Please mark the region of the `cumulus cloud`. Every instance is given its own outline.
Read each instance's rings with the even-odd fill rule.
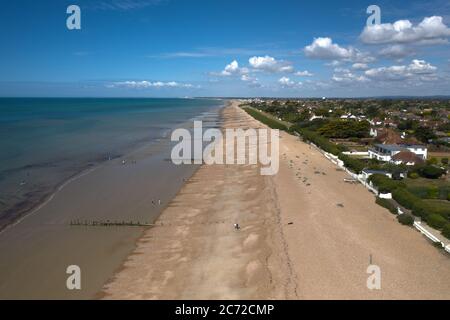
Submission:
[[[238,72],[239,70],[239,65],[237,61],[235,60],[233,61],[227,65],[222,72],[223,75],[230,75]]]
[[[369,68],[367,64],[365,63],[354,63],[352,66],[353,69],[358,70],[365,70]]]
[[[248,68],[243,67],[243,68],[240,67],[238,62],[234,59],[232,62],[226,65],[224,69],[220,72],[211,72],[210,75],[217,76],[225,76],[223,77],[239,75],[250,73],[249,72]]]
[[[278,81],[281,85],[283,87],[287,87],[291,88],[296,87],[300,87],[302,84],[302,82],[296,82],[291,80],[290,78],[286,77],[281,77]]]
[[[410,48],[405,47],[407,46],[402,45],[394,44],[396,45],[391,45],[384,48],[380,50],[379,55],[385,58],[394,59],[401,59],[414,53],[414,51]]]
[[[360,82],[364,82],[368,81],[367,77],[360,75],[354,73],[347,69],[343,68],[336,68],[332,77],[332,80],[335,82],[341,83]]]
[[[374,58],[368,54],[362,52],[357,49],[352,47],[344,48],[333,42],[332,38],[326,37],[315,38],[312,43],[304,48],[304,52],[306,56],[314,59],[333,60],[338,62],[334,62],[336,65],[340,60],[351,61],[356,62],[367,63],[374,61]]]
[[[370,69],[364,72],[366,76],[372,79],[385,80],[385,81],[392,80],[404,80],[410,78],[418,78],[422,80],[428,80],[435,79],[435,72],[438,68],[423,60],[419,60],[415,59],[408,65],[396,65],[388,67],[382,67]]]
[[[229,76],[234,74],[238,74],[245,73],[245,68],[243,73],[243,71],[239,66],[238,62],[235,60],[230,63],[231,64],[226,65],[224,69],[221,73],[221,74],[225,76]]]
[[[434,16],[430,17],[425,17],[419,24],[415,26],[408,20],[399,20],[394,23],[389,23],[370,25],[365,27],[360,36],[361,40],[366,43],[373,44],[404,43],[427,44],[437,44],[447,42],[447,38],[450,37],[450,29],[443,22],[443,18],[440,16]]]
[[[242,74],[240,78],[242,80],[240,81],[246,82],[248,86],[254,88],[259,87],[257,88],[262,87],[262,85],[259,81],[258,78],[251,76],[247,74]]]
[[[296,76],[309,77],[313,76],[313,74],[306,70],[302,71],[297,71],[295,74]]]
[[[313,43],[309,45],[304,48],[304,52],[307,57],[322,59],[336,59],[334,60],[348,59],[352,57],[352,51],[353,50],[341,47],[337,44],[333,43],[332,39],[327,37],[320,37],[314,39]]]
[[[413,73],[418,74],[429,74],[433,73],[438,69],[434,66],[433,66],[429,63],[423,60],[420,60],[414,59],[410,65],[408,66],[408,70]]]
[[[173,81],[167,82],[157,81],[153,82],[144,80],[145,81],[131,81],[115,82],[111,84],[108,84],[107,87],[114,88],[132,88],[136,89],[151,88],[161,88],[165,87],[174,88],[192,88],[195,86],[194,85],[186,83],[181,83]]]
[[[249,63],[252,68],[256,70],[270,72],[270,73],[283,72],[289,73],[294,71],[294,69],[290,62],[280,60],[276,60],[276,59],[270,56],[266,55],[267,56],[254,56],[249,59]]]

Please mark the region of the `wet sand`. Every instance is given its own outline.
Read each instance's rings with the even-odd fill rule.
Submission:
[[[20,221],[0,233],[0,299],[57,299],[94,298],[103,285],[114,273],[132,250],[145,228],[121,226],[110,227],[70,226],[71,220],[96,220],[153,222],[183,184],[196,170],[196,166],[176,166],[167,160],[171,149],[168,141],[161,141],[141,148],[123,157],[108,161],[66,183],[50,199]],[[81,269],[81,282],[82,290],[67,290],[66,285],[66,268],[70,265],[78,265]],[[157,203],[161,198],[161,206]]]
[[[423,237],[412,229],[399,224],[387,210],[375,204],[374,196],[361,185],[349,184],[343,181],[347,176],[317,151],[293,136],[282,132],[280,142],[280,172],[274,176],[261,176],[258,165],[203,165],[182,189],[157,220],[157,226],[145,231],[132,255],[128,258],[123,267],[104,288],[101,297],[108,299],[421,299],[450,299],[450,258],[435,248]],[[224,111],[224,127],[256,128],[264,126],[239,109],[235,103]],[[370,260],[381,268],[381,290],[369,290],[366,285],[367,275],[366,270]],[[233,223],[240,223],[240,231],[233,228]]]

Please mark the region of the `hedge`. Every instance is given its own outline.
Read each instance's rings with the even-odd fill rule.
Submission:
[[[445,218],[438,214],[431,214],[427,217],[426,221],[428,225],[436,229],[440,229],[444,227],[444,226],[447,222]]]
[[[386,199],[381,198],[377,197],[376,199],[376,203],[381,206],[389,210],[392,214],[398,214],[396,206],[392,204],[392,202]]]
[[[445,224],[444,228],[443,226],[442,235],[444,236],[448,239],[450,239],[450,223],[446,223],[448,224]]]
[[[338,146],[331,142],[326,138],[315,132],[305,129],[304,129],[297,126],[292,129],[296,131],[305,139],[305,140],[313,143],[325,151],[332,154],[337,155],[339,154],[341,150],[340,150]]]
[[[247,113],[257,120],[265,124],[271,128],[273,129],[277,129],[285,131],[288,131],[288,127],[285,125],[276,120],[269,117],[268,117],[260,112],[255,110],[251,108],[243,108]]]
[[[425,210],[431,214],[432,212],[441,216],[445,219],[450,221],[450,204],[448,201],[432,200],[422,200],[421,203],[422,203]]]
[[[402,182],[395,180],[390,179],[390,178],[383,174],[374,174],[369,177],[369,181],[371,181],[377,188],[381,193],[389,193],[393,192],[397,188],[405,186]]]
[[[429,185],[427,186],[414,186],[408,187],[408,191],[409,191],[415,195],[423,199],[435,199],[448,200],[450,195],[450,186],[446,185],[441,186]]]
[[[416,197],[416,196],[405,189],[403,188],[396,188],[392,193],[394,200],[404,207],[411,210],[415,207],[419,201],[420,203],[420,198]]]
[[[414,221],[414,219],[411,215],[407,214],[402,214],[397,216],[397,219],[401,224],[410,226],[413,225]]]
[[[359,174],[365,167],[365,162],[362,161],[358,159],[350,157],[341,153],[342,154],[339,154],[338,158],[343,161],[345,166],[355,172]]]

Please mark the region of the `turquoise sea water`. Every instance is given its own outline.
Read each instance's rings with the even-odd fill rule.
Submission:
[[[170,129],[203,113],[218,109],[224,101],[209,99],[112,99],[8,98],[0,98],[0,228],[14,219],[17,215],[27,211],[47,196],[62,182],[81,171],[103,160],[120,156],[142,144],[165,137],[169,134]]]

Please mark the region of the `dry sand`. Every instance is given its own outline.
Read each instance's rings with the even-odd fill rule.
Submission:
[[[261,176],[258,165],[203,165],[161,215],[156,226],[145,232],[136,249],[113,279],[103,288],[102,297],[109,299],[372,299],[450,299],[450,259],[412,229],[399,224],[387,210],[375,204],[374,196],[361,185],[345,183],[346,173],[339,170],[319,152],[294,136],[281,132],[280,147],[280,170],[276,176]],[[239,109],[235,102],[224,110],[225,127],[259,128],[264,126]],[[381,290],[369,290],[366,285],[369,258],[381,268]],[[241,224],[241,230],[234,230],[233,223]]]

